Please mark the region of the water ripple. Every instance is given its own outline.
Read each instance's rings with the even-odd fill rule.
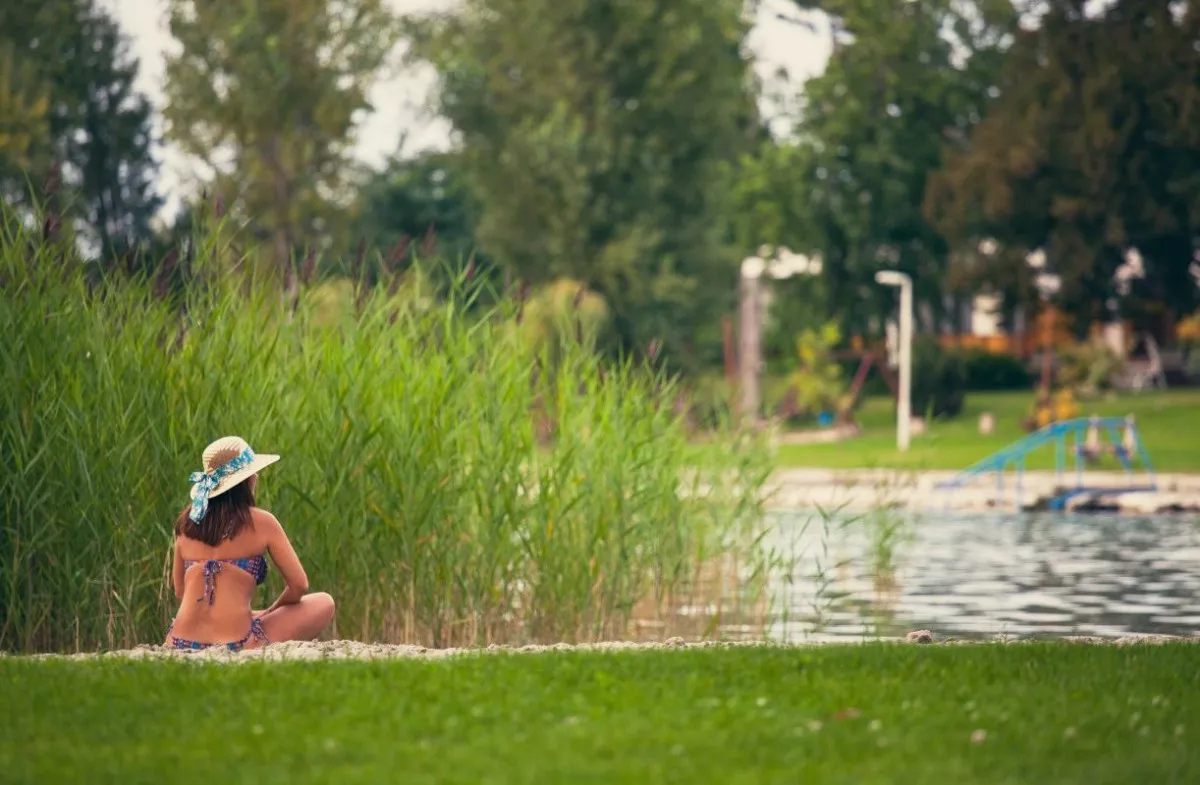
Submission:
[[[965,637],[1085,635],[1111,637],[1146,634],[1200,635],[1200,516],[1141,517],[1086,515],[928,515],[905,521],[883,514],[860,520],[821,522],[799,512],[779,513],[768,543],[787,566],[777,573],[773,596],[778,615],[770,634],[779,639],[841,639],[900,634],[911,629],[928,628],[941,635]]]

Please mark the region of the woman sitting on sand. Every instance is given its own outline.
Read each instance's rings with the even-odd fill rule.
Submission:
[[[191,504],[183,510],[176,522],[172,578],[175,593],[181,604],[167,634],[165,646],[176,649],[204,649],[219,645],[235,651],[288,640],[312,640],[329,624],[334,613],[334,600],[326,593],[307,594],[308,578],[282,527],[272,514],[254,506],[258,472],[278,460],[280,456],[256,454],[241,437],[225,437],[210,444],[203,453],[204,472],[192,474]],[[262,611],[253,611],[251,605],[256,587],[266,580],[268,553],[285,580],[286,588],[273,605]]]

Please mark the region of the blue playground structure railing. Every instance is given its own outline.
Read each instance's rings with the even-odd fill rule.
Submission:
[[[1084,417],[1050,424],[961,471],[952,478],[937,484],[936,488],[949,489],[963,486],[982,475],[996,473],[998,490],[1002,495],[1005,490],[1005,473],[1010,470],[1016,472],[1016,497],[1022,500],[1023,480],[1027,455],[1049,443],[1054,443],[1059,490],[1049,503],[1050,509],[1063,509],[1069,500],[1078,495],[1101,492],[1111,494],[1157,490],[1157,482],[1150,458],[1132,417]],[[1136,462],[1146,474],[1145,483],[1112,488],[1086,487],[1083,482],[1085,464],[1089,458],[1099,458],[1088,454],[1097,444],[1099,435],[1105,432],[1109,435],[1109,449],[1121,464],[1127,477],[1133,478]],[[1075,488],[1067,488],[1064,481],[1067,469],[1068,449],[1072,459],[1075,478]],[[1089,432],[1096,437],[1088,442]]]

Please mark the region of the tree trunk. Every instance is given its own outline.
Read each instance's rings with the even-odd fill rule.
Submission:
[[[276,220],[274,231],[273,253],[275,266],[282,279],[285,305],[294,303],[298,295],[298,281],[291,254],[293,240],[290,224],[290,183],[288,174],[282,162],[280,138],[277,134],[271,138],[266,157],[273,174],[274,197]]]

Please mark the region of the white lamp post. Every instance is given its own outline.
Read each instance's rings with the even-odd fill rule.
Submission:
[[[912,316],[913,305],[912,296],[912,281],[908,275],[894,270],[884,270],[876,273],[875,280],[881,285],[899,287],[901,296],[899,327],[899,397],[897,410],[897,448],[903,452],[908,450],[910,441],[911,416]]]

